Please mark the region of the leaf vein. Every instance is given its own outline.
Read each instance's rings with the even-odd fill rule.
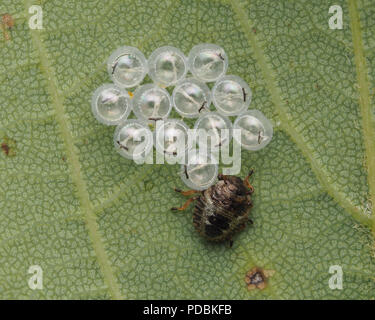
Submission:
[[[363,43],[360,19],[356,0],[349,0],[349,9],[350,21],[354,46],[354,52],[357,75],[357,79],[359,84],[359,103],[362,119],[363,133],[366,157],[370,198],[370,202],[372,205],[372,232],[375,237],[375,216],[374,212],[375,200],[375,130],[374,119],[371,110],[371,103],[370,86],[369,82]]]
[[[56,117],[60,127],[60,132],[66,147],[67,155],[67,159],[71,169],[72,179],[77,188],[77,196],[80,201],[82,209],[85,215],[85,222],[88,230],[88,234],[96,254],[98,263],[102,273],[104,281],[108,287],[112,298],[121,300],[122,296],[116,280],[106,252],[104,246],[102,237],[99,231],[99,227],[92,209],[92,205],[90,201],[86,185],[82,175],[79,160],[67,120],[63,103],[63,98],[59,92],[56,75],[49,61],[48,53],[38,30],[30,30],[33,45],[41,61],[40,67],[48,82],[47,88],[52,100],[56,113]],[[31,0],[24,1],[26,12],[31,5]]]
[[[319,160],[314,154],[313,150],[307,143],[293,125],[291,118],[286,109],[285,103],[282,98],[281,88],[280,90],[275,79],[275,73],[266,57],[262,46],[256,35],[252,32],[252,26],[244,10],[239,2],[234,0],[228,0],[231,5],[233,10],[236,15],[246,37],[254,52],[254,56],[261,70],[272,101],[279,116],[281,122],[281,126],[290,137],[292,141],[296,144],[310,165],[315,175],[320,183],[332,198],[352,215],[357,220],[364,224],[369,225],[369,219],[362,214],[361,210],[350,201],[345,194],[339,191],[339,187],[333,182]]]

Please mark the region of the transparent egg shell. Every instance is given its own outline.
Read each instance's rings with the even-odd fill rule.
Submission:
[[[186,164],[182,164],[180,170],[180,176],[182,180],[188,187],[192,189],[201,191],[206,189],[213,185],[217,181],[218,171],[218,164],[215,158],[211,155],[207,153],[200,151],[196,149],[193,149],[186,153]]]
[[[175,88],[172,95],[173,104],[175,109],[181,116],[189,118],[193,118],[197,117],[201,114],[210,111],[211,99],[211,94],[210,90],[206,84],[196,79],[192,78],[187,78],[189,79],[182,80]]]
[[[96,90],[93,94],[91,103],[92,111],[96,119],[100,122],[107,125],[116,125],[127,119],[131,111],[131,104],[127,92],[117,86],[113,84],[105,84],[96,89]]]
[[[241,78],[237,76],[232,75],[228,75],[221,78],[216,82],[212,90],[212,99],[215,106],[218,112],[222,114],[227,116],[231,116],[238,115],[244,112],[249,107],[252,97],[252,93],[250,88],[246,82]]]
[[[170,46],[165,46],[157,49],[151,54],[148,60],[149,75],[153,81],[157,84],[165,87],[177,84],[180,81],[184,79],[186,75],[188,70],[186,57],[182,51],[177,48]]]
[[[125,158],[134,160],[143,159],[151,152],[153,144],[153,135],[146,123],[140,120],[134,119],[130,119],[120,124],[116,129],[114,135],[114,141],[115,149]]]
[[[147,61],[145,57],[141,51],[136,48],[128,46],[125,46],[118,49],[112,53],[108,60],[107,65],[107,69],[110,76],[113,82],[120,87],[125,88],[129,88],[134,87],[143,81],[144,78],[148,72],[148,66]]]
[[[213,149],[217,149],[230,143],[230,141],[232,138],[232,124],[229,118],[220,114],[216,112],[211,112],[206,114],[205,114],[198,118],[194,126],[194,129],[202,129],[206,130],[208,136],[208,141],[202,140],[199,139],[200,134],[197,141],[200,147],[207,146],[207,141]],[[221,130],[228,130],[226,134]],[[202,141],[204,142],[202,146]]]
[[[181,120],[177,119],[170,119],[166,120],[157,122],[156,126],[155,137],[155,143],[156,151],[161,154],[163,154],[166,156],[181,157],[185,154],[183,152],[181,155],[181,151],[185,152],[189,147],[188,142],[188,132],[189,128],[186,123]],[[179,143],[184,143],[183,145],[179,145]]]
[[[150,121],[155,121],[167,118],[172,109],[172,105],[171,98],[167,90],[161,88],[154,84],[147,84],[141,86],[136,90],[132,99],[132,105],[134,114],[136,115],[138,119]]]
[[[259,150],[263,148],[272,140],[273,132],[273,128],[271,122],[258,110],[250,110],[238,116],[235,121],[233,127],[234,130],[241,129],[241,141],[238,141],[234,133],[234,137],[241,146],[245,149],[254,151]]]
[[[225,75],[228,67],[228,58],[223,48],[217,45],[213,44],[200,44],[193,47],[190,52],[188,58],[188,63],[189,69],[194,76],[198,79],[204,82],[213,82],[217,80],[221,77]]]

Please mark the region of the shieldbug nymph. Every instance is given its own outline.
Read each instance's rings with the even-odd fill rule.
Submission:
[[[244,181],[240,177],[218,174],[218,182],[207,189],[202,191],[192,190],[184,191],[177,189],[174,190],[185,196],[196,194],[196,196],[188,199],[184,205],[179,208],[172,208],[173,211],[181,211],[186,209],[194,201],[196,201],[193,217],[193,224],[198,233],[210,241],[223,242],[228,240],[231,247],[233,243],[232,237],[238,232],[242,230],[246,227],[247,222],[253,223],[248,217],[249,212],[252,207],[252,202],[251,195],[255,190],[248,180],[253,173],[252,169]]]

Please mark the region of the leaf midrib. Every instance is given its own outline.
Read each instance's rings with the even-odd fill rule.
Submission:
[[[74,141],[67,122],[64,109],[63,98],[58,91],[57,80],[54,70],[51,65],[48,58],[48,53],[40,36],[40,31],[35,31],[30,29],[31,37],[34,48],[38,54],[40,61],[40,67],[42,72],[48,81],[47,89],[52,99],[52,104],[55,109],[56,115],[56,119],[59,125],[61,135],[65,145],[67,154],[67,159],[71,172],[73,181],[77,189],[77,196],[80,202],[89,236],[91,240],[96,257],[103,276],[103,279],[113,299],[124,299],[118,285],[107,255],[104,246],[99,230],[98,224],[89,197],[86,184],[83,178],[79,161],[78,154],[74,145]],[[32,4],[30,0],[24,1],[26,13]]]
[[[275,73],[267,59],[259,40],[259,36],[256,36],[252,31],[252,24],[246,14],[240,3],[235,0],[228,0],[233,10],[236,15],[250,46],[253,50],[255,59],[258,63],[265,81],[265,84],[270,94],[272,102],[278,113],[280,120],[282,129],[289,135],[291,140],[297,145],[306,159],[319,182],[327,193],[342,207],[346,210],[358,221],[365,225],[372,227],[373,223],[371,219],[362,214],[361,210],[350,201],[345,194],[339,191],[328,179],[329,175],[320,163],[318,158],[314,156],[314,151],[306,142],[301,135],[295,128],[292,122],[291,118],[288,114],[286,105],[282,98],[281,88],[280,90],[275,79]]]
[[[371,112],[371,104],[370,85],[368,80],[365,53],[363,45],[360,19],[356,0],[349,0],[349,10],[352,34],[354,51],[357,76],[359,96],[359,103],[362,119],[363,134],[366,156],[366,160],[368,175],[369,192],[370,196],[370,202],[372,205],[372,232],[375,237],[375,177],[375,129],[373,126],[373,120]]]

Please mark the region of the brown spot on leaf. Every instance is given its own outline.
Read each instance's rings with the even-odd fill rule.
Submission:
[[[1,143],[1,148],[4,154],[9,157],[12,157],[16,155],[15,149],[16,145],[16,141],[11,139],[7,137],[4,137],[2,142]]]
[[[14,20],[12,16],[10,14],[6,13],[7,14],[2,15],[1,22],[1,28],[3,32],[4,39],[7,41],[10,40],[10,36],[8,32],[8,31],[12,29],[14,25]]]
[[[6,155],[9,155],[9,148],[8,144],[4,143],[3,144],[2,142],[1,147],[3,151]]]
[[[267,285],[267,278],[268,278],[273,275],[274,271],[272,270],[264,270],[258,267],[254,267],[246,273],[245,280],[248,290],[252,290],[256,289],[263,290]]]
[[[3,25],[7,27],[9,29],[11,29],[14,25],[14,20],[12,16],[9,14],[7,13],[2,16],[2,21]]]

